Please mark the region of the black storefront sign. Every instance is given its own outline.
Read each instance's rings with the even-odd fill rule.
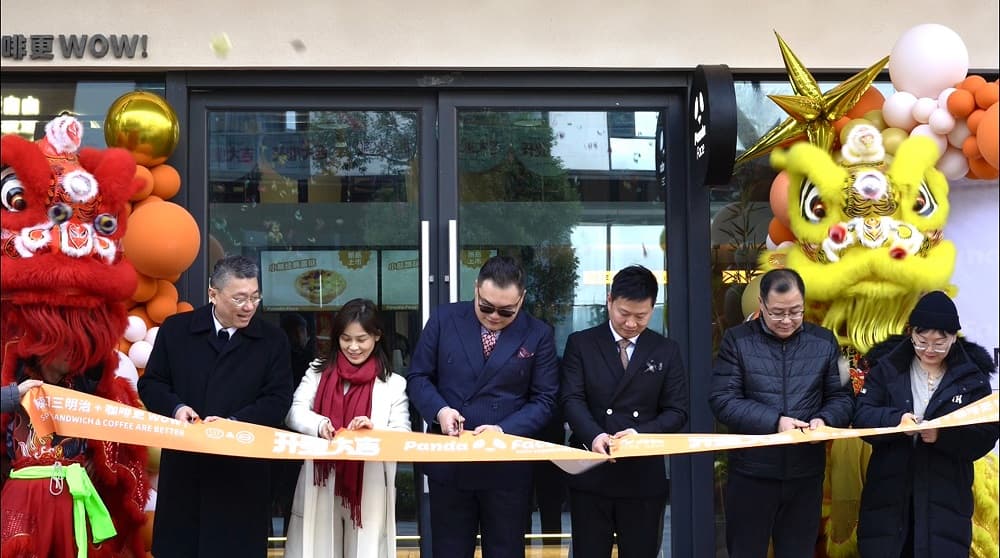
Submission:
[[[700,185],[725,185],[731,179],[736,153],[737,108],[732,74],[727,65],[698,65],[694,73],[688,99],[688,115],[691,175],[692,183]]]
[[[53,60],[57,55],[63,59],[82,59],[86,57],[101,59],[108,57],[133,59],[137,56],[144,58],[148,57],[148,34],[62,34],[58,35],[44,34],[25,35],[21,34],[3,35],[0,39],[0,55],[3,59],[14,60]]]

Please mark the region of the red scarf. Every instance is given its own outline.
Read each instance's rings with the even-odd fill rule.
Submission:
[[[376,377],[378,362],[378,358],[369,358],[359,366],[354,365],[338,350],[335,363],[327,367],[322,374],[314,401],[313,410],[329,419],[335,431],[347,426],[354,417],[360,416],[371,417],[373,385]],[[357,527],[361,527],[361,504],[364,461],[317,460],[314,462],[315,472],[314,485],[325,486],[331,469],[335,472],[335,495],[340,496],[351,512],[351,517]],[[348,390],[344,392],[344,381],[351,383]]]

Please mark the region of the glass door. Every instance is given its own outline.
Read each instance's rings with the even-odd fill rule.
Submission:
[[[606,299],[614,272],[630,264],[642,264],[660,276],[661,286],[650,328],[667,334],[666,304],[667,254],[665,219],[667,199],[666,150],[662,135],[671,99],[665,95],[512,95],[442,94],[441,111],[441,186],[456,185],[454,197],[442,195],[440,214],[450,222],[447,249],[450,281],[446,297],[451,300],[472,300],[477,271],[484,260],[495,254],[509,255],[522,263],[527,273],[526,309],[554,327],[560,356],[568,334],[606,321]],[[550,462],[540,462],[535,469],[535,503],[529,544],[558,545],[568,550],[570,529],[564,477]],[[555,416],[541,438],[565,444],[568,436],[561,416]],[[670,555],[670,516],[668,507],[663,536],[664,555]]]
[[[421,196],[425,194],[428,168],[435,168],[434,129],[434,108],[426,98],[356,97],[263,96],[220,94],[195,96],[192,102],[193,125],[193,138],[205,138],[204,156],[192,157],[193,176],[206,176],[207,203],[204,209],[208,270],[221,255],[242,254],[260,263],[263,318],[284,328],[292,347],[292,364],[295,386],[314,357],[328,358],[338,350],[337,340],[331,338],[331,320],[341,306],[355,297],[375,301],[386,330],[383,338],[395,372],[406,376],[412,347],[423,325],[422,310],[428,307],[427,261],[428,227],[421,225]],[[417,485],[412,464],[401,463],[397,469],[397,528],[401,548],[418,546]],[[280,549],[300,463],[275,463],[272,479],[279,485],[275,493],[273,530],[275,546]]]

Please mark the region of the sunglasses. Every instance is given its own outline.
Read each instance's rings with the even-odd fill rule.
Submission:
[[[521,298],[518,299],[513,308],[506,307],[502,308],[498,308],[492,304],[483,300],[480,296],[479,298],[478,305],[479,311],[488,316],[495,313],[504,318],[509,318],[514,316],[518,311],[516,305],[520,302]]]

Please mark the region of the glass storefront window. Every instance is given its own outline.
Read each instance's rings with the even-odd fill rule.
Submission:
[[[418,115],[417,111],[375,110],[299,110],[289,109],[258,111],[224,110],[208,112],[208,269],[224,254],[241,254],[259,262],[261,269],[262,317],[284,327],[293,346],[292,360],[296,386],[313,357],[329,357],[337,346],[330,333],[334,314],[345,302],[358,297],[374,300],[387,330],[383,336],[396,373],[406,374],[412,341],[420,331],[419,292]],[[416,545],[417,526],[416,481],[411,463],[399,463],[397,470],[397,530],[400,548]],[[279,507],[289,505],[301,464],[292,462],[275,475],[287,498]],[[275,520],[274,535],[283,535],[284,526],[279,515]]]
[[[588,111],[462,109],[458,111],[458,197],[459,300],[471,300],[478,268],[491,254],[507,254],[522,262],[527,272],[527,307],[532,314],[555,327],[557,351],[562,352],[568,334],[606,321],[606,301],[613,274],[626,265],[643,264],[662,279],[650,329],[666,334],[666,245],[664,228],[665,196],[656,172],[657,126],[663,114],[657,111],[629,110]],[[531,532],[548,543],[568,546],[570,527],[564,480],[550,463],[538,463],[535,474],[536,505],[533,510]],[[539,438],[556,443],[567,443],[562,417],[556,417]],[[664,528],[664,551],[669,555],[670,509],[668,505]]]
[[[148,91],[163,96],[165,87],[163,81],[137,81],[123,80],[107,81],[29,82],[20,83],[6,77],[0,88],[0,100],[2,104],[2,116],[0,122],[3,134],[17,134],[29,140],[36,140],[44,137],[44,128],[46,123],[64,113],[72,114],[82,122],[84,130],[82,146],[101,148],[107,147],[104,137],[104,123],[108,108],[122,94],[138,90]]]

